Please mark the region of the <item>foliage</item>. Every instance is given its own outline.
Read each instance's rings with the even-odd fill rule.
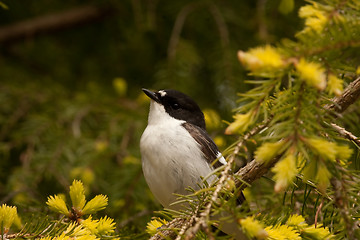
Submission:
[[[358,226],[359,202],[357,196],[360,188],[357,168],[351,163],[358,161],[358,155],[352,153],[360,147],[359,139],[346,134],[342,126],[357,133],[359,129],[344,122],[345,115],[350,119],[358,119],[358,111],[354,110],[346,111],[347,106],[339,103],[338,99],[345,98],[344,87],[351,82],[358,84],[359,80],[357,71],[360,46],[359,18],[360,6],[358,2],[348,1],[326,1],[318,2],[310,1],[299,9],[299,16],[304,19],[305,27],[296,34],[296,40],[285,39],[276,45],[265,45],[238,52],[238,59],[249,72],[250,79],[246,82],[255,86],[247,92],[239,94],[238,106],[235,110],[234,120],[224,132],[230,134],[240,134],[239,140],[228,151],[228,164],[232,165],[235,156],[242,152],[248,152],[244,161],[255,160],[246,166],[250,173],[240,171],[234,175],[239,178],[237,186],[243,189],[255,180],[257,172],[251,172],[254,168],[263,169],[262,175],[270,169],[274,173],[252,184],[245,193],[250,205],[250,211],[246,211],[246,206],[235,208],[236,201],[219,198],[221,192],[233,200],[238,194],[227,191],[224,179],[232,176],[228,167],[220,171],[219,180],[215,185],[202,190],[195,194],[200,198],[196,203],[189,203],[194,209],[190,215],[202,217],[187,220],[180,235],[193,236],[202,228],[209,238],[214,237],[203,223],[209,223],[207,216],[227,211],[239,221],[241,228],[249,238],[264,239],[360,239],[360,232]],[[345,91],[354,93],[349,104],[359,105],[355,102],[359,95],[359,87],[352,89],[353,84]],[[285,224],[293,219],[295,213],[302,219],[302,226]],[[243,184],[244,179],[250,179],[247,185]]]
[[[19,217],[16,211],[16,207],[10,207],[3,204],[0,210],[0,221],[2,224],[1,235],[2,239],[31,239],[50,240],[55,239],[59,240],[76,239],[118,239],[114,234],[115,225],[114,220],[106,216],[99,219],[92,219],[91,215],[84,219],[80,218],[86,214],[95,213],[103,209],[107,206],[107,197],[102,195],[96,196],[85,205],[85,197],[83,185],[82,181],[74,180],[70,188],[70,196],[72,200],[72,207],[68,210],[64,200],[58,195],[48,197],[47,205],[54,211],[63,215],[64,217],[57,221],[46,223],[36,226],[35,229],[28,226],[24,227],[18,234],[8,234],[10,228],[14,220]]]
[[[359,238],[358,224],[359,156],[355,140],[350,141],[336,126],[344,127],[355,135],[360,136],[358,125],[359,104],[352,102],[345,112],[337,110],[334,97],[341,98],[345,88],[359,75],[360,67],[359,54],[360,38],[359,18],[360,6],[358,1],[341,1],[331,0],[302,2],[289,0],[273,1],[105,1],[86,1],[99,8],[110,7],[114,12],[88,25],[72,26],[62,31],[56,30],[3,43],[1,47],[0,98],[0,197],[1,201],[0,216],[6,215],[1,232],[9,238],[76,239],[146,239],[173,227],[180,229],[177,233],[201,239],[217,236],[208,226],[216,221],[208,218],[210,213],[216,215],[225,210],[235,217],[241,230],[253,237],[277,239],[323,239],[330,236],[339,239]],[[151,86],[156,89],[173,88],[186,92],[200,103],[205,113],[208,129],[227,157],[230,165],[218,170],[219,180],[215,186],[203,186],[202,190],[180,198],[179,202],[189,202],[189,208],[181,212],[162,211],[152,221],[153,211],[162,209],[149,191],[142,175],[138,141],[146,123],[148,103],[140,93],[140,87]],[[2,9],[1,22],[7,24],[83,4],[80,0],[71,2],[27,1],[4,1],[9,10]],[[242,166],[256,165],[270,171],[261,179],[244,182],[241,174],[231,174],[235,162]],[[221,132],[224,127],[221,118],[229,119],[230,108],[234,108],[233,120],[225,130],[226,138]],[[241,208],[235,208],[236,198],[243,189],[247,200]],[[106,217],[97,212],[105,207]],[[243,82],[247,70],[249,79]],[[233,96],[239,91],[238,101]]]
[[[4,199],[11,197],[13,204],[20,206],[27,206],[32,203],[32,212],[36,209],[41,210],[48,194],[55,194],[63,192],[70,184],[73,178],[77,178],[82,180],[84,184],[84,194],[92,196],[100,193],[110,196],[109,203],[112,211],[107,210],[112,217],[118,218],[119,222],[126,220],[130,216],[144,210],[145,206],[156,206],[150,193],[143,195],[143,190],[146,186],[145,182],[141,177],[141,167],[138,150],[137,141],[141,132],[135,132],[134,129],[143,128],[145,123],[141,118],[146,119],[146,107],[142,101],[128,101],[124,99],[117,101],[96,89],[89,89],[86,94],[80,92],[73,97],[59,86],[44,91],[29,83],[25,88],[21,89],[7,85],[2,87],[1,98],[4,106],[10,103],[14,104],[2,109],[1,125],[7,127],[3,129],[3,140],[1,144],[2,154],[1,166],[3,170],[11,168],[10,175],[1,174]],[[71,195],[77,201],[80,208],[84,200]],[[22,160],[18,162],[12,160],[18,154]],[[37,91],[37,96],[31,93]],[[147,224],[145,219],[142,225]],[[102,99],[100,104],[97,99]],[[138,199],[142,199],[138,205]],[[20,211],[30,211],[25,209]]]

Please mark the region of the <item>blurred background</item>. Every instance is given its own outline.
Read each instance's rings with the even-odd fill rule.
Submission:
[[[244,83],[246,72],[239,64],[236,55],[237,51],[268,43],[276,43],[285,38],[293,38],[294,34],[303,24],[297,16],[297,10],[303,1],[274,0],[270,1],[207,0],[203,1],[177,0],[168,1],[152,0],[87,0],[58,1],[50,0],[3,0],[0,13],[0,202],[18,206],[20,214],[35,214],[46,210],[45,203],[49,194],[66,193],[73,179],[83,180],[89,198],[99,193],[109,195],[109,206],[104,213],[116,220],[119,231],[138,233],[142,232],[147,222],[161,207],[154,199],[143,179],[139,149],[139,139],[147,123],[148,101],[140,88],[160,89],[173,88],[184,92],[194,98],[205,111],[209,130],[222,149],[236,139],[223,138],[224,120],[231,121],[232,110],[236,105],[236,93],[245,91],[250,87]]]

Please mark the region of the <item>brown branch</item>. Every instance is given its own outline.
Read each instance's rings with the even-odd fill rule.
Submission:
[[[155,235],[150,238],[149,240],[156,240],[169,239],[173,239],[178,235],[176,230],[174,229],[178,229],[182,228],[183,225],[186,224],[186,220],[181,218],[174,218],[170,223],[163,227],[161,227],[165,229],[163,230],[158,231]]]
[[[176,53],[177,46],[179,41],[181,32],[183,28],[187,16],[197,8],[203,4],[200,2],[192,2],[183,7],[177,16],[171,35],[169,43],[168,50],[167,48],[168,59],[172,59],[175,57]]]
[[[39,33],[47,32],[61,29],[80,24],[96,20],[108,15],[111,9],[107,7],[101,8],[94,6],[83,6],[62,12],[36,17],[32,19],[22,21],[5,26],[0,27],[0,42],[11,42],[29,37]]]
[[[352,82],[348,85],[348,86],[344,91],[341,96],[337,97],[333,99],[333,104],[330,105],[325,108],[327,108],[331,110],[333,110],[339,113],[343,112],[360,97],[360,77],[359,77]]]
[[[345,138],[349,139],[351,141],[357,145],[359,148],[360,146],[360,139],[350,132],[346,130],[346,129],[339,126],[333,123],[331,124],[330,124],[339,134]]]
[[[301,56],[308,56],[317,55],[328,51],[335,50],[346,49],[344,48],[354,47],[354,48],[359,46],[360,44],[360,40],[358,39],[352,39],[354,40],[342,41],[336,42],[332,44],[324,46],[324,47],[317,48],[306,50],[304,54]]]
[[[325,109],[331,110],[340,113],[344,112],[350,105],[354,103],[359,99],[360,95],[360,77],[359,77],[352,82],[348,85],[348,86],[344,91],[341,96],[332,99],[333,104],[325,106]],[[360,147],[360,139],[350,132],[348,131],[344,128],[333,123],[329,124],[343,137],[351,141],[359,147]]]
[[[185,222],[179,232],[175,240],[181,240],[182,238],[182,237],[189,228],[194,225],[195,220],[196,222],[197,217],[200,207],[200,205],[198,205],[193,213],[193,214],[190,219]]]
[[[218,7],[213,3],[209,3],[209,10],[211,14],[212,14],[218,29],[222,47],[224,47],[228,46],[230,41],[229,38],[229,32],[225,21]]]
[[[176,55],[177,46],[179,41],[182,30],[186,20],[187,16],[199,7],[200,7],[206,4],[208,5],[208,9],[210,13],[213,17],[216,25],[218,29],[221,43],[222,47],[226,47],[229,43],[229,34],[227,26],[225,21],[220,11],[215,4],[204,1],[200,1],[196,2],[192,2],[183,7],[177,16],[171,35],[169,42],[169,45],[167,51],[169,61],[172,60]]]
[[[242,189],[246,187],[247,186],[242,183],[245,182],[250,184],[253,182],[257,179],[258,179],[268,172],[269,169],[280,159],[282,155],[278,155],[277,157],[271,160],[265,164],[266,163],[260,163],[254,160],[249,163],[244,167],[238,170],[239,171],[234,174],[239,178],[236,178],[236,185],[237,187],[241,187]],[[241,179],[241,181],[239,180],[237,179]]]
[[[20,238],[20,237],[24,239],[27,238],[42,237],[41,235],[27,234],[20,235],[17,233],[13,234],[4,234],[4,239],[15,239]]]
[[[316,211],[315,218],[315,223],[314,221],[315,228],[317,228],[317,224],[319,215],[322,209],[324,203],[324,199],[322,199],[322,200]]]

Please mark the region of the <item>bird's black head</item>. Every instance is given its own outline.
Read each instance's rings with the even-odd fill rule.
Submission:
[[[164,106],[166,112],[171,116],[177,119],[182,120],[195,125],[205,130],[205,123],[204,116],[201,110],[195,101],[185,94],[181,92],[174,90],[169,89],[167,90],[162,90],[155,92],[146,89],[142,89],[147,96],[158,103]]]

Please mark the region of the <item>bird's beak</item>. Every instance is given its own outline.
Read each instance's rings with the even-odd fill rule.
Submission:
[[[148,89],[142,88],[143,92],[151,99],[159,103],[160,103],[160,100],[157,93],[155,92],[153,92],[149,90]]]

